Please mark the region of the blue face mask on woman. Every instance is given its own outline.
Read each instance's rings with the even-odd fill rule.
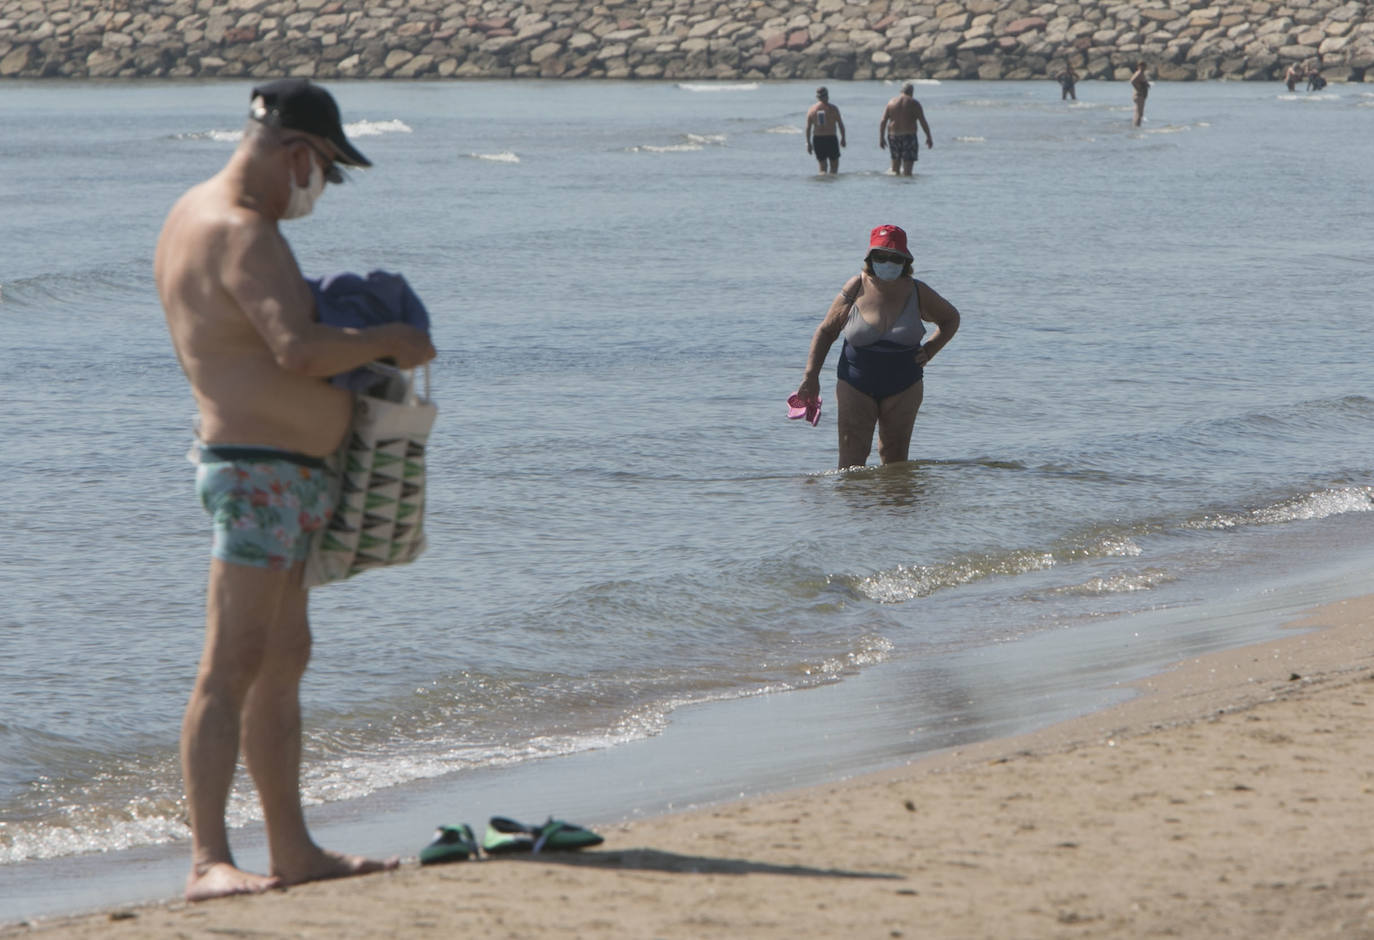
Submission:
[[[894,280],[901,276],[904,266],[901,262],[883,262],[873,261],[871,264],[875,275],[878,279],[886,281]]]

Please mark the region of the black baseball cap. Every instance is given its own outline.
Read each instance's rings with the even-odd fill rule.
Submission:
[[[371,167],[371,162],[347,140],[342,127],[339,109],[330,93],[304,78],[289,78],[273,81],[253,88],[251,95],[252,105],[250,117],[269,126],[301,131],[329,140],[339,152],[337,162],[350,166]]]

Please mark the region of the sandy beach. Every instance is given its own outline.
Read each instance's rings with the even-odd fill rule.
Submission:
[[[462,934],[489,937],[886,937],[1013,938],[1241,937],[1374,938],[1374,740],[1368,723],[1374,696],[1374,596],[1323,606],[1294,627],[1315,628],[1273,642],[1191,660],[1141,684],[1143,694],[1129,703],[1022,737],[968,746],[877,775],[605,828],[606,845],[583,853],[457,863],[423,868],[409,858],[397,872],[195,905],[174,901],[8,926],[1,937],[397,937]]]

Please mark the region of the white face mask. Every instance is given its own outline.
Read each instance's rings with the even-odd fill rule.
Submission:
[[[904,268],[903,263],[893,262],[875,262],[871,264],[876,277],[881,280],[888,281],[894,280],[900,277]]]
[[[324,190],[326,181],[319,163],[311,156],[311,173],[307,187],[302,188],[297,185],[294,173],[291,173],[289,181],[291,189],[288,204],[282,216],[283,219],[296,219],[309,215],[313,210],[314,205]]]

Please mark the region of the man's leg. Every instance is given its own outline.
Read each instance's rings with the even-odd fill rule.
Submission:
[[[301,566],[297,565],[288,572],[264,651],[262,666],[245,702],[242,727],[242,745],[246,763],[258,789],[267,830],[272,872],[284,885],[366,873],[397,867],[397,860],[381,861],[326,851],[316,845],[308,832],[300,798],[301,722],[299,686],[310,656],[311,638],[308,622],[308,590],[300,586]]]
[[[911,176],[913,172],[914,160],[902,160],[902,173],[906,176]]]
[[[838,156],[829,160],[829,173],[832,175],[837,175],[839,161]]]
[[[923,399],[923,382],[917,382],[907,390],[883,399],[878,406],[879,459],[882,465],[909,460],[909,447],[915,420]]]
[[[836,386],[837,420],[839,444],[839,455],[838,468],[843,469],[849,467],[865,465],[871,450],[873,433],[878,416],[878,404],[872,397],[861,392],[845,381],[839,379]]]
[[[188,901],[236,894],[261,892],[280,885],[279,880],[242,871],[236,867],[230,851],[225,821],[225,808],[237,762],[241,710],[260,669],[284,574],[212,559],[209,578],[205,644],[196,682],[183,719],[181,753],[192,836],[192,868],[185,887]]]

